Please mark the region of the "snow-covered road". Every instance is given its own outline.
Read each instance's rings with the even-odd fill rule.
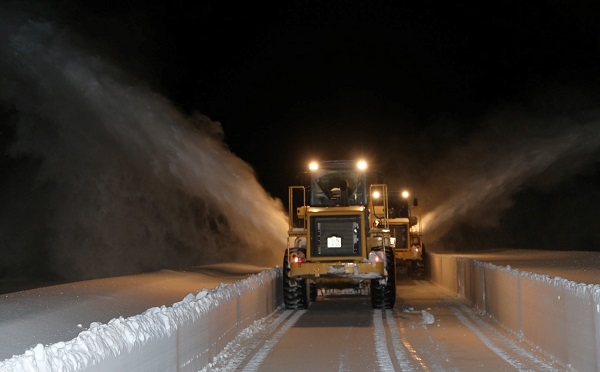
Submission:
[[[397,305],[391,310],[372,310],[367,296],[321,294],[308,311],[286,311],[281,308],[281,270],[234,264],[215,265],[188,272],[163,271],[155,273],[82,282],[0,295],[0,371],[80,371],[126,370],[153,371],[178,370],[272,370],[284,367],[288,370],[481,370],[598,370],[600,363],[597,346],[600,342],[600,254],[585,252],[504,251],[469,255],[431,254],[432,281],[398,281]]]
[[[348,294],[318,297],[308,310],[295,312],[280,310],[265,320],[260,328],[233,343],[205,370],[238,371],[269,371],[285,369],[291,371],[455,371],[479,370],[485,368],[495,371],[533,370],[538,371],[561,370],[565,368],[543,356],[531,346],[517,339],[488,317],[479,314],[460,300],[453,294],[427,281],[404,280],[397,286],[400,303],[392,310],[372,310],[368,297]]]

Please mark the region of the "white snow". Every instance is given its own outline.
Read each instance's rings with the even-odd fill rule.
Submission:
[[[435,322],[435,318],[432,314],[425,310],[421,310],[421,319],[422,324],[429,325],[434,324]]]
[[[328,269],[327,274],[342,275],[346,274],[346,270],[345,267],[341,267],[329,266]]]
[[[600,300],[600,254],[593,252],[564,252],[508,250],[490,253],[466,254],[431,254],[433,282],[457,294],[494,319],[518,338],[542,351],[551,358],[576,370],[600,370],[600,351],[595,347],[600,337],[600,316],[598,312]]]
[[[153,366],[154,370],[176,369],[176,367],[193,367],[195,360],[204,365],[210,354],[221,351],[220,347],[235,337],[237,332],[256,320],[266,316],[276,309],[280,301],[277,296],[275,283],[282,273],[280,269],[263,270],[248,277],[248,267],[234,266],[211,266],[204,271],[221,272],[220,280],[228,282],[188,294],[170,306],[162,305],[148,308],[140,314],[126,317],[118,315],[106,323],[92,322],[88,328],[82,331],[74,318],[88,316],[84,314],[71,313],[53,297],[56,292],[65,293],[70,285],[75,289],[88,288],[96,289],[108,280],[114,282],[117,292],[121,281],[138,283],[140,276],[116,278],[45,288],[3,296],[1,304],[22,308],[28,315],[18,324],[34,341],[36,329],[27,329],[27,322],[36,316],[40,303],[47,303],[45,311],[52,315],[58,310],[63,313],[62,326],[68,326],[70,320],[79,332],[74,339],[46,344],[40,343],[19,354],[0,362],[0,371],[77,371],[96,366],[101,370],[116,366],[136,365],[135,361],[143,348],[152,350],[152,344],[158,344],[166,355],[172,349],[174,358]],[[196,343],[186,348],[185,343],[173,345],[173,341],[178,342],[177,338],[186,333],[186,327],[196,330],[200,319],[211,323],[200,328],[214,328],[225,315],[224,329],[215,329],[221,335],[218,341],[204,340],[201,335],[196,335]],[[165,285],[161,282],[173,274],[186,276],[185,284],[189,286],[193,282],[190,278],[200,279],[198,273],[171,273],[166,277],[160,274],[141,276],[143,280],[164,291]],[[147,290],[133,295],[138,303],[148,303],[152,301],[152,291]],[[3,350],[5,345],[11,344],[10,332],[1,332]],[[81,312],[98,306],[102,300],[94,304],[78,307]],[[201,274],[205,282],[214,282],[207,274]],[[233,314],[227,313],[228,304],[233,302]],[[6,322],[11,323],[4,312],[2,328]],[[69,330],[62,330],[61,335],[71,334]],[[127,361],[128,355],[133,355],[133,361]],[[119,301],[128,302],[124,297],[118,297]],[[196,285],[205,284],[198,279]],[[141,353],[145,358],[150,355]],[[255,268],[249,272],[259,271]]]
[[[263,319],[279,307],[281,270],[224,264],[204,267],[192,272],[163,271],[156,273],[88,281],[0,295],[0,371],[29,371],[176,370],[202,370],[225,358],[227,347],[233,341],[248,338],[260,331]],[[522,340],[554,360],[575,370],[599,370],[600,364],[596,345],[600,337],[600,254],[584,252],[506,251],[475,254],[431,254],[433,281],[463,298]],[[374,311],[375,334],[382,334],[384,316],[390,328],[396,328],[390,312]],[[452,310],[467,328],[472,328],[477,320],[464,306]],[[401,363],[410,351],[399,347],[399,335],[391,333],[396,362]],[[435,323],[437,319],[427,310],[418,311],[424,327]],[[377,355],[379,365],[386,368],[392,364],[391,356]],[[496,351],[518,369],[520,365],[502,352]],[[375,337],[375,342],[386,348],[388,340]],[[300,317],[288,314],[288,327]],[[265,344],[265,354],[277,339]],[[478,335],[484,343],[490,343],[486,335]],[[257,353],[256,365],[260,365],[261,353]],[[413,308],[403,312],[417,313]],[[405,363],[407,370],[415,367]]]
[[[385,329],[383,323],[383,314],[382,310],[374,310],[373,319],[373,335],[375,342],[376,359],[378,365],[382,371],[393,371],[394,369],[389,353],[387,352],[388,348],[387,342],[385,334]]]

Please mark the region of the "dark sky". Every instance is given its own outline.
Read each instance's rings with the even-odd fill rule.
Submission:
[[[600,7],[589,2],[557,1],[454,2],[334,1],[283,2],[266,6],[250,2],[175,1],[87,2],[64,1],[31,6],[31,13],[50,18],[80,35],[91,52],[111,61],[169,99],[185,114],[202,113],[221,123],[229,150],[253,166],[266,191],[285,201],[288,186],[310,159],[350,159],[361,156],[388,174],[394,185],[414,187],[425,208],[460,203],[469,195],[452,198],[464,184],[456,179],[473,184],[479,179],[502,180],[493,186],[504,191],[476,200],[482,187],[472,192],[474,209],[481,209],[450,232],[450,242],[478,244],[482,241],[533,248],[556,248],[559,242],[540,242],[541,231],[560,227],[564,212],[579,216],[571,227],[591,226],[590,201],[597,207],[600,175],[596,142],[583,144],[587,151],[560,150],[561,138],[586,132],[588,138],[597,134],[597,112],[600,95]],[[520,168],[512,177],[500,177],[502,169],[513,172],[504,158],[523,153],[511,161],[521,164],[532,158],[544,165]],[[546,209],[555,209],[557,221],[535,228],[530,222],[539,220]],[[577,245],[600,250],[600,239],[591,231]],[[560,195],[566,192],[581,208],[567,209]],[[540,233],[525,239],[518,231],[539,229]],[[569,240],[568,234],[563,234],[560,245]],[[507,228],[495,229],[499,220]],[[547,151],[545,158],[534,157]]]
[[[303,167],[309,158],[353,158],[362,154],[379,163],[387,162],[385,148],[405,146],[418,141],[424,144],[415,150],[427,157],[434,148],[447,146],[446,133],[459,138],[479,129],[489,112],[515,106],[524,111],[556,113],[593,107],[598,99],[600,52],[600,26],[596,21],[597,10],[571,2],[550,1],[489,3],[478,5],[466,3],[413,2],[407,5],[389,1],[359,2],[334,1],[330,2],[311,1],[260,7],[253,4],[170,1],[153,5],[140,1],[114,7],[101,2],[78,9],[77,2],[60,2],[68,24],[83,31],[103,54],[108,54],[122,66],[153,86],[187,113],[199,111],[222,123],[226,140],[232,151],[253,165],[268,190],[278,196],[285,195],[291,168]]]

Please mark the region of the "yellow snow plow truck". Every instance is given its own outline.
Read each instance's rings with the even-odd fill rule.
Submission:
[[[408,203],[402,202],[400,208],[391,207],[388,220],[391,237],[391,245],[395,254],[397,277],[402,278],[402,277],[418,279],[423,278],[425,273],[425,246],[423,242],[423,235],[421,221],[421,210],[417,199],[415,198],[412,206],[408,206]],[[404,199],[408,199],[408,194],[405,190],[402,197]]]
[[[365,161],[325,161],[310,164],[308,176],[303,185],[289,187],[289,221],[288,244],[283,261],[283,295],[286,309],[305,309],[316,299],[318,289],[356,288],[361,293],[370,293],[373,308],[380,309],[393,308],[395,301],[395,257],[390,242],[390,233],[388,219],[388,198],[387,187],[374,172],[369,172]]]

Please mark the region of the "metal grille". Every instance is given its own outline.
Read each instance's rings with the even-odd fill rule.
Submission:
[[[311,218],[311,256],[327,256],[331,257],[340,256],[360,256],[361,252],[360,231],[360,216],[324,216],[322,217],[315,217]]]

